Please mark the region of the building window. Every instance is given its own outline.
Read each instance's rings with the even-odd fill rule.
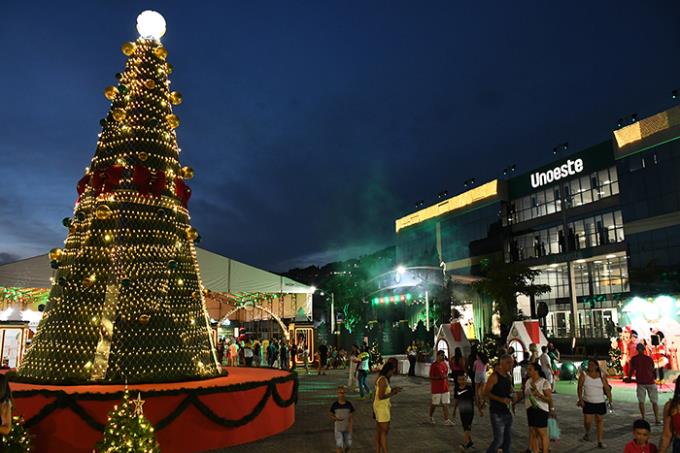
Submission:
[[[564,183],[564,193],[560,197],[560,186],[557,185],[510,201],[504,221],[505,225],[518,223],[562,211],[562,197],[570,208],[592,203],[619,193],[619,185],[616,167],[611,167],[578,177]]]
[[[625,238],[621,211],[614,211],[578,220],[568,223],[566,234],[561,225],[514,237],[506,245],[506,261],[518,261],[552,255],[615,243],[623,242]]]

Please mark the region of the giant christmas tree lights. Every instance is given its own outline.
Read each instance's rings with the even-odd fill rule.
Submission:
[[[64,248],[50,251],[51,264],[54,269],[54,282],[41,323],[18,373],[26,380],[44,383],[95,382],[164,382],[214,376],[219,372],[214,350],[194,246],[199,234],[191,226],[187,205],[191,192],[186,182],[194,175],[190,167],[181,167],[175,129],[180,125],[171,107],[182,102],[181,94],[170,90],[168,76],[173,67],[166,61],[168,53],[159,41],[165,30],[165,21],[158,13],[144,12],[138,19],[139,40],[122,45],[122,52],[128,57],[124,72],[116,75],[119,84],[105,88],[104,95],[112,102],[109,114],[101,121],[102,129],[91,164],[77,186],[78,197],[72,218],[63,219],[68,232]]]

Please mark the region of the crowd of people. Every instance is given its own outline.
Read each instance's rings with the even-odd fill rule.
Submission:
[[[324,341],[318,346],[317,351],[311,351],[306,343],[302,342],[298,344],[294,341],[277,338],[269,339],[263,339],[247,336],[239,338],[222,338],[217,342],[216,349],[218,361],[224,366],[237,367],[241,366],[254,367],[266,367],[287,370],[294,369],[298,366],[305,369],[305,374],[311,374],[315,368],[318,374],[324,374],[330,369],[346,368],[349,364],[349,358],[346,352],[341,348],[337,348],[326,345]]]
[[[436,411],[441,408],[444,425],[452,426],[456,424],[450,416],[459,413],[463,434],[462,451],[473,448],[472,425],[475,415],[484,416],[488,405],[488,416],[491,424],[492,438],[485,452],[490,453],[511,452],[512,430],[517,406],[523,405],[526,412],[528,434],[528,444],[524,451],[534,453],[551,451],[551,441],[561,437],[556,417],[555,384],[558,375],[557,366],[560,358],[557,350],[552,344],[541,348],[532,345],[523,360],[518,362],[513,348],[501,349],[495,366],[491,367],[485,353],[474,350],[467,359],[457,347],[451,358],[447,357],[445,351],[437,351],[435,360],[430,367],[430,379],[431,399],[429,407],[429,421],[434,424]],[[676,383],[674,397],[665,405],[661,419],[659,415],[656,384],[653,377],[655,370],[653,361],[640,349],[637,360],[631,362],[628,372],[628,378],[635,376],[641,417],[632,423],[633,438],[625,447],[625,453],[680,452],[680,378]],[[367,349],[354,346],[350,354],[348,385],[338,388],[338,400],[331,408],[331,416],[335,423],[336,452],[347,452],[351,446],[352,419],[354,408],[346,399],[346,389],[358,388],[362,400],[367,393],[372,400],[373,416],[376,424],[375,443],[377,453],[386,453],[391,417],[391,400],[402,391],[400,387],[392,386],[390,380],[397,370],[395,362],[389,359],[381,368],[372,391],[366,384],[369,357]],[[593,358],[583,361],[578,379],[576,405],[582,410],[584,433],[581,440],[588,443],[594,440],[596,448],[608,450],[604,440],[604,423],[606,412],[613,412],[612,388],[597,359]],[[647,395],[651,401],[655,424],[664,426],[659,448],[650,442],[651,426],[645,419],[645,399]],[[409,376],[415,365],[410,348],[406,353],[410,364]],[[450,381],[454,382],[452,392],[449,387]],[[521,382],[516,382],[517,375],[521,375]],[[594,438],[590,437],[594,427]]]

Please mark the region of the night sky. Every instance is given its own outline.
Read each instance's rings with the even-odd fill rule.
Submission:
[[[551,160],[553,145],[568,141],[573,152],[608,138],[618,118],[637,113],[641,118],[672,106],[671,89],[680,88],[680,1],[562,2],[507,2],[389,1],[91,2],[29,2],[10,0],[0,7],[1,96],[0,116],[0,261],[37,255],[61,244],[67,233],[60,220],[72,214],[76,183],[94,153],[99,126],[110,105],[102,91],[125,66],[120,44],[137,38],[135,20],[144,8],[162,12],[169,26],[163,41],[170,53],[172,88],[182,92],[185,102],[174,110],[183,121],[178,131],[183,163],[196,168],[190,211],[207,249],[268,269],[283,271],[295,265],[317,264],[360,255],[394,243],[394,219],[414,209],[414,201],[435,202],[437,191],[461,192],[464,179],[474,177],[480,182],[499,176],[503,168],[515,162],[520,173]]]

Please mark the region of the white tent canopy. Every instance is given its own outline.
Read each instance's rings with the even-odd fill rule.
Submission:
[[[254,267],[200,248],[196,248],[198,261],[204,286],[211,291],[234,294],[239,293],[268,293],[309,294],[313,292],[312,288],[285,277]],[[41,255],[0,266],[0,286],[5,287],[32,288],[50,288],[52,273],[47,255]]]

